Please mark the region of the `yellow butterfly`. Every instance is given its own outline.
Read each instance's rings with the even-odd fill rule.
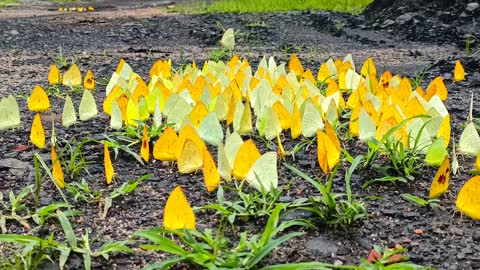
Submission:
[[[455,65],[454,72],[454,81],[456,82],[465,80],[465,72],[463,67],[460,61],[458,60],[457,60]]]
[[[337,165],[340,160],[341,147],[338,139],[335,132],[327,121],[325,124],[325,132],[321,131],[322,130],[317,131],[317,136],[318,160],[320,167],[324,173],[328,173]]]
[[[142,143],[140,153],[141,151],[141,156],[144,161],[147,162],[149,161],[149,140],[147,126],[145,125],[143,129]]]
[[[188,202],[186,197],[180,186],[177,186],[170,194],[168,198],[164,209],[163,218],[163,223],[165,228],[171,230],[184,229],[195,229],[195,215],[192,208]]]
[[[36,85],[33,90],[28,100],[28,108],[30,111],[37,112],[41,112],[46,111],[50,108],[50,104],[48,96],[41,86],[37,85]]]
[[[34,118],[31,129],[30,139],[34,145],[38,147],[39,148],[44,148],[45,146],[45,132],[43,127],[41,118],[39,113],[37,113]]]
[[[205,148],[199,149],[195,143],[190,138],[186,138],[179,156],[177,160],[177,165],[178,169],[181,174],[186,174],[193,173],[197,171],[203,167],[203,159],[202,152]]]
[[[450,160],[449,159],[448,154],[447,157],[446,155],[442,164],[438,170],[432,182],[430,189],[429,196],[431,199],[436,198],[442,194],[448,189],[451,170]]]
[[[480,176],[475,176],[467,181],[461,189],[457,197],[456,206],[459,210],[467,215],[473,219],[478,220],[480,219]]]
[[[220,182],[220,176],[219,172],[211,155],[209,151],[205,148],[203,151],[203,170],[205,185],[207,189],[208,192],[212,192],[217,189],[218,186]]]
[[[95,83],[94,76],[91,70],[88,70],[85,76],[84,81],[84,88],[88,90],[94,90],[95,86]]]
[[[245,179],[246,176],[250,169],[256,161],[261,155],[254,142],[251,138],[242,144],[238,150],[234,160],[233,167],[233,175],[236,179],[241,180]]]
[[[290,58],[288,66],[289,71],[294,73],[297,77],[301,77],[304,73],[304,69],[300,61],[296,55],[297,54],[293,53]]]
[[[104,164],[106,180],[107,185],[109,185],[111,183],[114,176],[114,169],[111,160],[110,155],[107,144],[108,143],[104,142]]]
[[[429,85],[427,88],[424,99],[428,101],[432,97],[435,95],[438,95],[442,101],[446,100],[448,95],[448,91],[441,76],[437,76]]]
[[[62,83],[62,79],[61,74],[59,70],[55,64],[53,64],[50,66],[50,70],[48,76],[48,80],[51,86],[52,85],[57,85]]]
[[[187,138],[194,142],[196,146],[196,147],[199,151],[200,155],[202,154],[204,148],[206,148],[206,145],[196,132],[191,125],[187,125],[181,130],[180,131],[176,147],[177,147],[176,151],[176,155],[177,161],[183,149],[185,141]]]
[[[70,66],[70,67],[65,73],[63,76],[62,83],[64,85],[70,87],[80,86],[82,82],[82,77],[81,72],[77,65],[75,64],[74,64]]]
[[[60,188],[64,188],[65,187],[64,180],[64,175],[61,166],[60,161],[57,155],[54,145],[52,145],[51,150],[52,170],[53,177],[55,181]]]
[[[161,135],[155,144],[153,150],[153,157],[158,160],[165,161],[172,161],[176,160],[176,156],[177,144],[178,137],[176,133],[171,126],[166,127]]]

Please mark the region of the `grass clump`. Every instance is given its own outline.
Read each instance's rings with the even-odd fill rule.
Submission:
[[[244,0],[240,1],[232,0],[219,0],[211,3],[203,2],[192,3],[176,6],[175,11],[187,13],[213,13],[217,12],[236,13],[262,12],[290,11],[294,10],[298,11],[303,10],[325,10],[357,14],[361,13],[373,0],[340,0],[336,1],[324,0]]]

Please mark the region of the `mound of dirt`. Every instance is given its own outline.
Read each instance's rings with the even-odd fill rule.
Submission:
[[[480,1],[476,0],[399,0],[395,1],[383,0],[376,0],[363,12],[368,26],[374,29],[382,29],[394,34],[412,41],[416,41],[455,44],[461,48],[465,48],[468,41],[471,48],[479,47],[480,39],[480,26],[477,25],[480,17]]]

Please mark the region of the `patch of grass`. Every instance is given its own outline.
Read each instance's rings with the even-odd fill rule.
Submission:
[[[255,191],[247,193],[243,191],[243,181],[240,185],[233,188],[226,186],[230,192],[232,192],[237,195],[235,200],[231,201],[225,200],[224,191],[221,185],[219,187],[217,191],[217,203],[202,206],[201,209],[207,209],[216,210],[216,214],[223,216],[221,217],[227,219],[230,224],[233,224],[238,218],[243,222],[245,222],[252,218],[257,218],[265,216],[270,216],[274,210],[277,202],[283,190],[278,190],[276,189],[269,191],[262,189],[261,193]]]
[[[351,165],[347,170],[345,174],[345,194],[336,193],[332,191],[333,179],[337,172],[339,166],[336,166],[329,176],[326,185],[310,177],[303,172],[288,163],[283,164],[295,174],[307,181],[314,186],[321,195],[319,196],[311,196],[308,198],[302,198],[295,201],[295,205],[301,205],[296,208],[309,211],[316,215],[318,221],[336,227],[346,227],[357,221],[368,217],[366,207],[363,202],[359,201],[352,192],[351,187],[351,178],[354,172],[363,159],[360,155],[353,160],[350,160]]]
[[[166,269],[171,267],[180,262],[188,262],[202,267],[206,269],[255,269],[266,256],[273,250],[285,242],[295,237],[300,236],[305,234],[305,232],[293,232],[282,234],[282,232],[293,226],[304,226],[303,222],[295,220],[280,222],[280,213],[284,209],[285,205],[278,203],[272,212],[264,228],[263,233],[254,234],[244,231],[237,235],[240,237],[235,241],[224,235],[224,228],[222,224],[215,235],[211,229],[206,229],[202,232],[193,230],[182,230],[178,231],[159,228],[144,230],[135,232],[134,236],[148,239],[152,243],[139,245],[144,250],[161,251],[172,254],[173,258],[165,260],[150,265],[143,269]],[[182,243],[180,245],[163,234],[172,234]]]
[[[219,0],[211,3],[201,2],[179,5],[173,10],[176,11],[186,13],[210,13],[219,12],[234,13],[257,12],[268,12],[300,10],[325,10],[357,14],[361,13],[366,6],[372,2],[372,0],[340,0],[336,1],[324,0],[244,0],[240,1],[234,0]]]
[[[18,0],[0,0],[0,8],[3,8],[9,6],[14,5],[18,3]]]

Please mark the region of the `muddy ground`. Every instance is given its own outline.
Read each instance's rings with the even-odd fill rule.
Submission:
[[[394,11],[386,11],[384,6],[373,7],[359,17],[325,12],[292,12],[276,14],[227,14],[185,15],[168,13],[156,6],[166,3],[144,1],[142,5],[119,8],[97,1],[98,10],[90,13],[58,13],[52,5],[21,6],[0,10],[0,96],[11,94],[27,96],[36,84],[47,86],[48,69],[61,49],[66,58],[75,58],[83,73],[91,68],[98,82],[109,78],[120,58],[124,58],[145,80],[152,63],[158,59],[171,59],[175,67],[194,60],[200,64],[207,59],[208,52],[216,48],[224,28],[232,27],[240,31],[235,51],[255,66],[263,55],[276,57],[278,62],[287,61],[291,52],[296,52],[304,65],[316,72],[323,61],[351,53],[358,66],[368,57],[373,57],[380,73],[386,70],[406,76],[416,77],[425,72],[424,87],[437,75],[443,75],[450,93],[446,104],[452,118],[452,132],[457,142],[467,115],[468,102],[471,91],[475,93],[475,104],[480,104],[480,81],[479,48],[473,42],[467,58],[462,32],[433,38],[412,38],[408,29],[416,28],[413,37],[431,34],[431,27],[424,27],[425,21],[411,19],[412,27],[402,26],[396,18],[407,13],[408,1]],[[381,201],[367,201],[369,218],[346,230],[320,227],[318,231],[305,229],[307,234],[289,241],[270,255],[262,264],[315,260],[329,263],[356,264],[367,255],[373,245],[392,247],[399,244],[407,248],[412,262],[441,269],[480,269],[480,224],[455,212],[454,202],[460,188],[468,178],[473,158],[459,157],[461,171],[451,179],[450,191],[441,197],[441,209],[422,208],[405,201],[400,197],[400,193],[411,193],[425,198],[436,169],[424,167],[421,174],[412,183],[395,185],[384,184],[362,189],[360,185],[368,179],[368,171],[354,176],[353,190],[361,198],[380,195]],[[84,211],[84,215],[73,220],[75,231],[79,233],[89,230],[91,238],[100,242],[130,239],[132,233],[140,229],[161,226],[163,209],[168,194],[177,185],[183,185],[191,205],[198,206],[214,202],[216,197],[204,191],[202,174],[179,175],[175,166],[154,162],[142,166],[124,153],[114,163],[118,177],[116,185],[148,173],[155,174],[134,192],[114,202],[106,220],[99,217],[98,205],[75,202],[75,207]],[[0,188],[5,198],[10,190],[17,192],[26,185],[34,183],[32,153],[39,152],[48,160],[49,151],[30,148],[25,151],[14,151],[16,145],[29,145],[29,130],[33,115],[26,110],[26,98],[19,98],[23,125],[21,129],[0,133]],[[95,259],[95,269],[137,269],[144,265],[163,259],[166,255],[143,251],[133,244],[135,253],[113,255],[109,260]],[[57,136],[66,140],[87,138],[101,139],[108,131],[108,118],[101,116],[90,122],[80,123],[67,130],[56,120]],[[89,172],[81,174],[95,189],[103,188],[103,148],[90,143],[84,150]],[[312,194],[313,189],[280,165],[279,174],[281,185],[294,180],[290,190],[281,198],[287,201]],[[312,176],[321,176],[317,165],[311,161],[316,155],[313,149],[303,149],[292,163]],[[460,58],[465,62],[467,77],[465,82],[453,84],[451,79],[454,61]],[[467,4],[457,0],[454,10],[442,24],[455,28],[465,23],[456,12]],[[61,200],[51,183],[44,183],[41,203],[46,205]],[[198,212],[197,216],[198,228],[217,228],[217,218],[210,213]],[[59,119],[64,100],[52,98],[52,118],[44,120],[48,138],[51,131],[51,119]],[[253,232],[261,230],[264,219],[236,225],[238,230],[246,229]],[[10,233],[29,233],[26,229],[14,222],[6,224]],[[99,106],[105,97],[104,86],[98,86],[95,94]],[[363,148],[353,144],[347,147],[352,153],[360,154]],[[70,269],[75,269],[81,258],[70,259]],[[343,177],[334,186],[337,191],[343,191]],[[476,18],[479,8],[467,14],[468,19]],[[58,226],[53,223],[45,231],[39,232],[58,231]],[[417,17],[430,15],[419,7]],[[285,147],[290,150],[296,143],[286,140]],[[474,106],[474,116],[480,116],[480,106]],[[256,141],[263,153],[267,150],[265,144]],[[14,169],[5,159],[11,159],[19,169]],[[81,98],[78,94],[73,97],[76,106]],[[422,229],[423,235],[414,231]],[[264,25],[252,27],[248,24]]]

